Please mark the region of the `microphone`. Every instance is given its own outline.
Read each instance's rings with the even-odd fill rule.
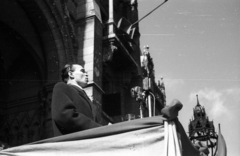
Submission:
[[[143,91],[142,87],[137,86],[132,88],[131,89],[131,96],[137,99],[135,100],[137,101],[141,101],[143,99],[142,95]]]

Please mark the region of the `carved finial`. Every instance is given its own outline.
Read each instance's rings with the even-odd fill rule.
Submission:
[[[143,50],[144,48],[144,53],[145,55],[149,53],[149,46],[148,45],[144,46]]]
[[[147,45],[145,46],[144,44],[144,49],[149,49],[149,46]]]
[[[163,86],[161,87],[165,89],[165,85],[163,79],[163,77],[161,77],[161,84],[159,85]]]
[[[196,95],[197,99],[197,106],[200,106],[199,102],[198,95]]]

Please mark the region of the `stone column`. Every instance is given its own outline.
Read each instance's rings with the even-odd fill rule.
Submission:
[[[68,9],[70,13],[74,19],[73,24],[74,22],[78,47],[77,54],[77,62],[84,66],[85,70],[88,72],[89,84],[85,89],[86,92],[90,98],[93,102],[94,106],[94,114],[97,121],[101,123],[101,107],[103,90],[102,89],[102,35],[103,27],[102,25],[100,9],[98,5],[94,0],[78,1],[68,0]]]

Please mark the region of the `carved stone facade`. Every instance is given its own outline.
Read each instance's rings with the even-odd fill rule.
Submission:
[[[51,105],[52,89],[57,82],[61,81],[59,72],[67,62],[75,62],[83,65],[88,73],[89,77],[89,84],[85,90],[95,105],[95,112],[99,123],[104,125],[110,121],[115,122],[121,122],[121,117],[129,113],[138,114],[138,107],[135,100],[131,97],[130,90],[132,86],[142,86],[142,79],[140,63],[140,47],[139,40],[140,36],[138,24],[130,25],[138,20],[137,1],[129,0],[0,0],[0,7],[0,83],[0,141],[15,146],[51,137],[53,137],[51,115]],[[117,101],[113,104],[111,100]]]

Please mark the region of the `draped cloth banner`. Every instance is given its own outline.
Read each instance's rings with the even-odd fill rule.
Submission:
[[[11,148],[0,151],[0,155],[13,156],[41,156],[45,154],[48,156],[63,156],[68,155],[75,156],[73,155],[92,156],[100,155],[109,156],[126,156],[130,155],[135,156],[145,156],[149,155],[154,156],[199,156],[200,152],[193,147],[178,119],[169,122],[160,116],[147,118],[123,122],[107,126],[96,128],[61,136],[39,141],[29,144]]]

